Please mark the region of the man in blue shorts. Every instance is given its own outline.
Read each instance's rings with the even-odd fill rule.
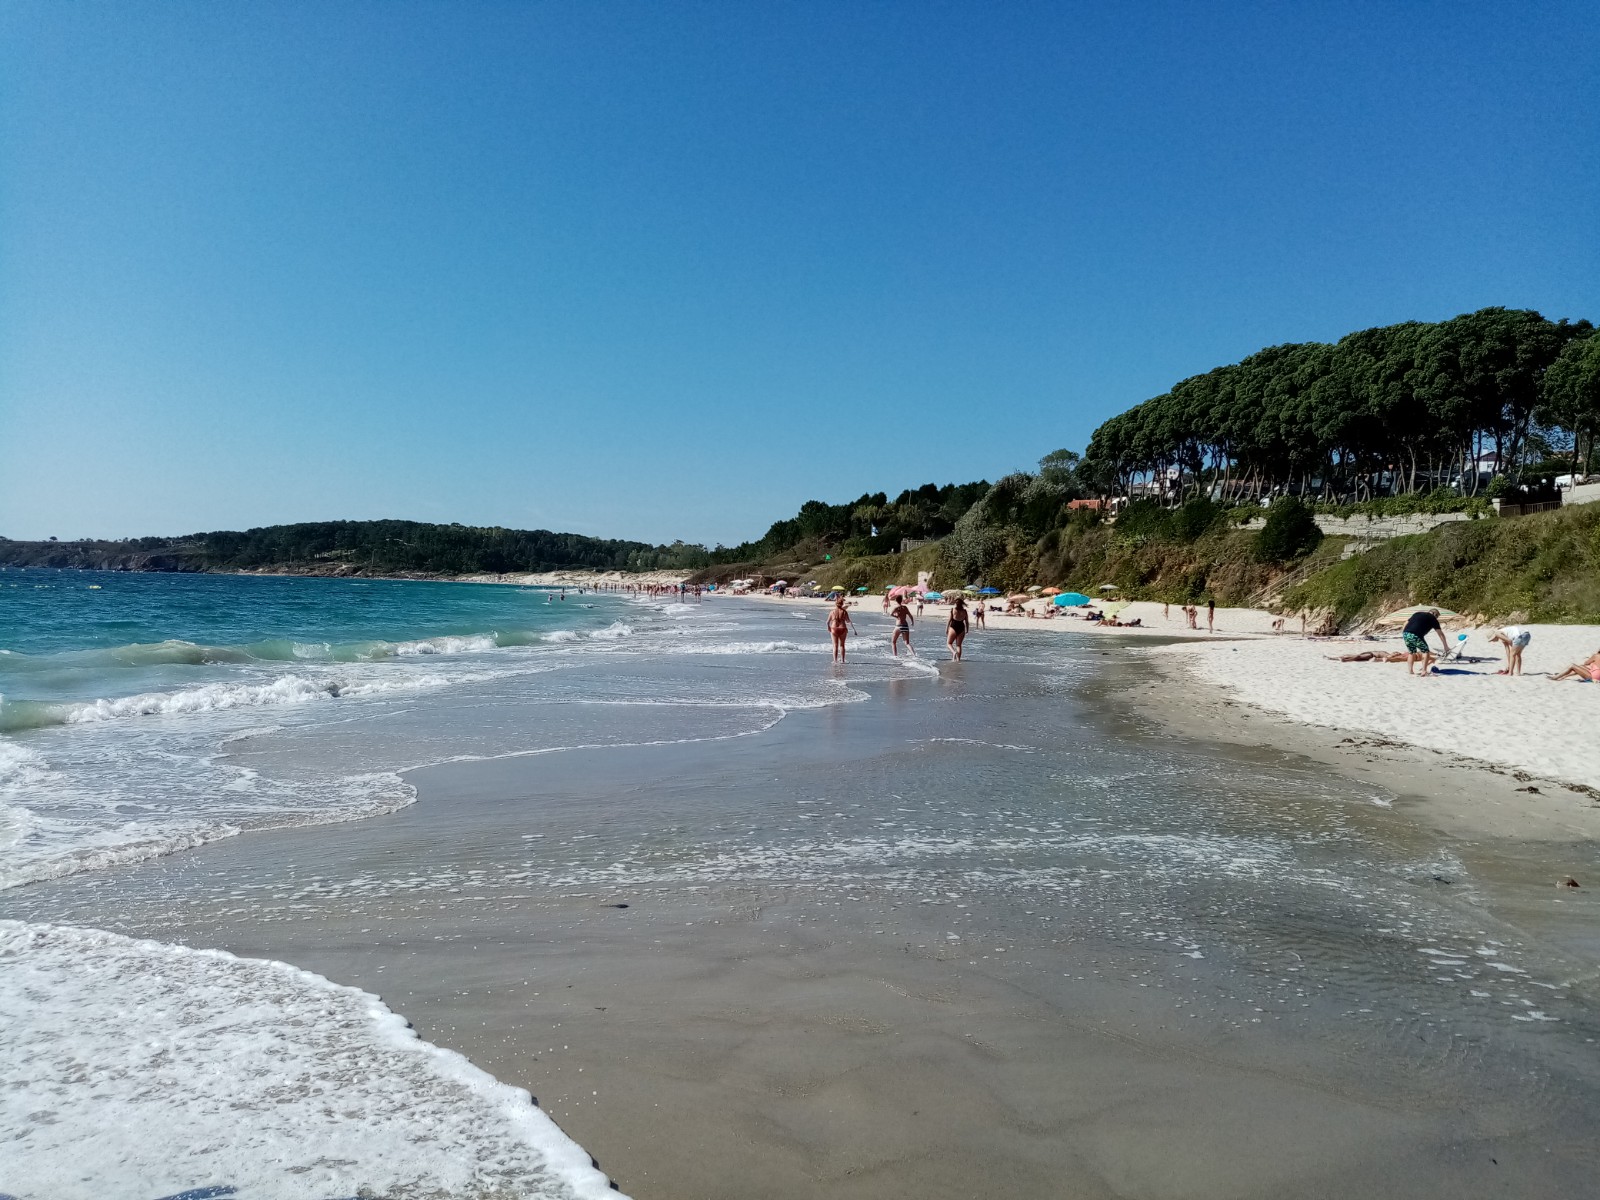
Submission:
[[[1422,664],[1421,678],[1427,678],[1432,670],[1434,659],[1425,637],[1430,631],[1438,635],[1443,654],[1448,655],[1448,644],[1439,621],[1439,611],[1436,607],[1419,610],[1411,614],[1402,632],[1402,638],[1407,652],[1408,674],[1415,674],[1415,665],[1420,657]]]

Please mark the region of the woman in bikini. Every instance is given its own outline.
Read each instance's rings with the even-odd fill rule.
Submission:
[[[953,661],[961,661],[963,645],[968,627],[968,613],[962,599],[958,597],[954,602],[947,624],[947,642]]]
[[[908,653],[916,656],[911,644],[911,632],[914,621],[911,611],[903,600],[896,604],[890,614],[896,622],[896,628],[891,641],[892,654],[898,658],[898,645],[903,637]]]
[[[1558,674],[1551,676],[1551,680],[1563,680],[1571,678],[1600,683],[1600,650],[1581,663],[1571,665]]]
[[[833,609],[828,613],[827,626],[832,638],[833,646],[833,661],[839,663],[845,662],[846,640],[850,633],[855,632],[852,619],[845,598],[841,596],[836,600]]]

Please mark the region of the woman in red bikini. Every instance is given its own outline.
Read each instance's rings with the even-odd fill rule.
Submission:
[[[833,646],[833,661],[840,663],[845,662],[846,640],[850,633],[855,632],[852,619],[845,598],[841,596],[835,602],[834,608],[828,613],[827,626],[832,638]]]

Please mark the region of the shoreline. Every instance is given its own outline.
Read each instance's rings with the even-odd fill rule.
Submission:
[[[971,782],[992,779],[1032,741],[1066,730],[1048,693],[1003,688],[954,749],[941,689],[962,684],[960,671],[946,679],[878,682],[860,707],[803,709],[754,739],[577,749],[561,755],[445,762],[411,772],[418,803],[388,817],[341,826],[266,832],[33,892],[57,898],[51,918],[282,961],[380,996],[431,1044],[458,1052],[502,1083],[523,1088],[629,1192],[656,1200],[744,1196],[756,1176],[766,1197],[832,1194],[862,1200],[1072,1188],[1084,1196],[1372,1195],[1391,1181],[1487,1196],[1479,1163],[1492,1153],[1544,1188],[1571,1185],[1537,1150],[1582,1137],[1542,1117],[1536,1135],[1505,1123],[1531,1119],[1522,1094],[1491,1090],[1469,1114],[1437,1101],[1477,1078],[1421,1055],[1415,1000],[1397,1000],[1367,1021],[1312,989],[1273,991],[1275,977],[1303,968],[1241,954],[1215,933],[1172,943],[1172,915],[1151,897],[1162,852],[1126,864],[1128,884],[1086,906],[1075,891],[1022,893],[961,878],[958,895],[883,881],[754,868],[753,877],[659,871],[631,833],[583,866],[577,846],[649,804],[649,825],[706,830],[708,865],[725,851],[712,819],[742,826],[768,812],[765,778],[803,780],[785,800],[838,806],[940,753]],[[1083,724],[1113,742],[1128,713],[1104,703],[1168,648],[1119,643],[1071,701]],[[1343,952],[1347,919],[1293,908],[1289,947]],[[1241,785],[1273,772],[1259,745],[1231,754],[1197,749],[1215,777],[1239,762]],[[874,819],[897,811],[886,804],[855,831],[818,828],[806,855],[852,837],[884,838]],[[1033,669],[996,662],[966,673],[975,688],[1031,679]],[[1344,796],[1352,821],[1408,836],[1410,825]],[[1293,1147],[1291,1156],[1229,1157],[1218,1148],[1255,1141]],[[1270,823],[1277,793],[1254,784],[1253,813]],[[1174,859],[1166,885],[1187,895],[1189,867]],[[937,773],[924,776],[962,794],[975,790]],[[976,861],[1011,853],[999,843]]]
[[[1106,688],[1106,699],[1120,717],[1183,738],[1259,752],[1295,756],[1326,765],[1344,777],[1395,793],[1395,808],[1440,833],[1463,839],[1489,838],[1522,842],[1578,842],[1600,849],[1600,801],[1590,787],[1478,758],[1453,754],[1359,729],[1303,722],[1232,695],[1226,687],[1201,677],[1184,655],[1152,656],[1147,661],[1155,678],[1136,678]],[[1550,883],[1571,871],[1554,871]]]
[[[621,583],[642,587],[677,586],[687,577],[684,572],[563,569],[541,572],[447,574],[419,572],[392,574],[373,574],[335,569],[290,569],[294,564],[285,564],[286,569],[199,569],[195,570],[0,564],[0,571],[50,571],[77,574],[249,577],[309,579],[337,579],[379,582],[424,582],[494,584],[518,587],[592,587],[598,584]]]
[[[1025,630],[1084,639],[1103,638],[1122,648],[1137,648],[1155,678],[1128,685],[1129,701],[1176,733],[1235,745],[1302,754],[1364,781],[1407,794],[1453,794],[1439,779],[1478,781],[1493,797],[1476,811],[1455,802],[1445,826],[1499,836],[1600,839],[1600,742],[1586,733],[1600,717],[1600,689],[1580,683],[1551,684],[1538,669],[1512,680],[1497,676],[1501,651],[1487,640],[1490,627],[1472,628],[1465,644],[1471,657],[1444,664],[1428,682],[1403,678],[1399,664],[1337,662],[1342,653],[1399,650],[1399,639],[1367,636],[1307,637],[1271,629],[1275,616],[1264,610],[1217,608],[1215,632],[1187,629],[1177,608],[1164,617],[1159,602],[1131,602],[1121,614],[1142,620],[1141,628],[1109,627],[1077,620],[987,613],[990,630]],[[1531,665],[1549,668],[1582,657],[1600,642],[1600,626],[1532,625]],[[923,619],[940,631],[944,609],[930,606]],[[854,611],[872,620],[876,609],[862,604]],[[764,595],[765,603],[795,603]]]

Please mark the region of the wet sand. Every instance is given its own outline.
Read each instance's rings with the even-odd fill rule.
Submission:
[[[711,1197],[989,1197],[1017,1192],[1074,1197],[1184,1197],[1580,1194],[1596,1163],[1594,1061],[1571,1062],[1572,1019],[1557,1044],[1520,1028],[1504,1038],[1445,1024],[1407,998],[1372,1016],[1353,1016],[1334,960],[1325,987],[1217,946],[1192,957],[1165,940],[1118,933],[1094,915],[1021,888],[929,895],[892,877],[760,876],[736,860],[728,871],[680,871],[682,830],[734,846],[780,797],[847,794],[855,779],[869,820],[882,781],[927,768],[917,786],[940,787],[938,748],[903,746],[941,702],[937,684],[879,684],[868,703],[795,713],[756,738],[450,764],[412,773],[419,803],[389,817],[342,826],[252,835],[158,861],[8,895],[14,915],[84,924],[284,960],[379,994],[427,1039],[460,1051],[501,1080],[529,1088],[628,1194],[647,1200]],[[1355,938],[1335,909],[1279,912],[1305,950]],[[603,854],[568,872],[539,846],[608,841],[653,871],[607,870]],[[1195,745],[1200,772],[1257,772],[1255,756]],[[1154,736],[1130,716],[1099,716],[1099,738],[1139,743]],[[1405,808],[1351,811],[1414,839]],[[1144,667],[1111,664],[1094,688],[1124,690]],[[1005,761],[999,749],[965,749],[964,770]],[[1592,969],[1573,1011],[1591,1016]]]

